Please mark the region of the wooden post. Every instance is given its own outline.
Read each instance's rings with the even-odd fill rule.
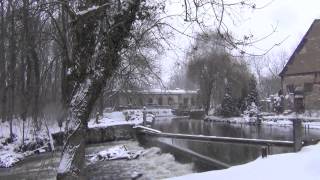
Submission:
[[[146,115],[147,111],[146,113],[146,107],[143,107],[143,126],[144,126],[148,125],[146,123]]]
[[[302,123],[301,119],[296,118],[298,119],[292,119],[293,125],[293,135],[294,147],[294,151],[297,152],[301,150],[302,146]]]
[[[268,148],[264,146],[264,147],[261,148],[261,154],[262,158],[266,158],[268,154]]]

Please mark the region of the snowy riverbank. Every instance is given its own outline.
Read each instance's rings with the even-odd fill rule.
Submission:
[[[300,152],[296,153],[289,153],[283,154],[271,155],[266,158],[259,158],[252,162],[242,165],[234,166],[230,168],[223,170],[210,171],[208,172],[191,174],[189,175],[172,178],[169,180],[192,180],[196,179],[207,180],[215,179],[224,180],[230,180],[234,179],[241,180],[273,180],[281,179],[300,180],[304,179],[309,180],[319,180],[320,178],[319,163],[320,165],[320,142],[316,145],[308,146],[303,148]]]
[[[267,115],[269,116],[263,115],[261,118],[261,124],[264,125],[274,126],[287,127],[292,127],[292,121],[289,119],[297,118],[301,119],[304,127],[312,129],[320,129],[320,116],[320,112],[315,112],[317,113],[311,113],[313,114],[308,113],[297,115],[293,113],[292,114],[284,115]],[[252,124],[256,123],[256,118],[251,118],[246,116],[225,118],[216,116],[207,116],[204,121],[218,122],[236,124]],[[319,121],[319,122],[312,122],[314,121]]]
[[[10,167],[22,160],[26,157],[31,155],[49,151],[53,148],[53,144],[52,139],[50,134],[59,131],[59,127],[52,124],[46,126],[44,122],[39,131],[35,132],[30,119],[25,122],[24,145],[22,145],[23,133],[23,123],[17,119],[13,119],[13,129],[14,137],[11,143],[9,140],[9,136],[10,132],[9,123],[5,122],[0,122],[0,168],[5,168]]]
[[[0,168],[5,168],[10,167],[27,157],[33,154],[48,151],[48,143],[50,143],[53,148],[53,144],[51,134],[59,132],[64,130],[64,127],[59,128],[57,122],[50,122],[42,123],[40,130],[35,133],[33,128],[31,119],[28,119],[25,123],[25,131],[24,135],[25,139],[25,144],[32,146],[27,150],[23,150],[22,144],[23,130],[23,126],[21,121],[17,119],[13,119],[13,131],[16,137],[13,142],[9,143],[7,142],[10,132],[9,123],[5,122],[0,122]],[[120,125],[137,125],[143,123],[143,115],[142,110],[123,110],[125,111],[106,112],[98,119],[98,123],[93,117],[88,123],[88,128],[101,128]],[[171,111],[165,109],[163,110],[148,110],[147,119],[150,123],[154,119],[155,115],[163,116],[166,115],[172,115]]]

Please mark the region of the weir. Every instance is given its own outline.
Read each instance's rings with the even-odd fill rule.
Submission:
[[[272,146],[276,146],[293,147],[294,143],[294,141],[286,141],[274,140],[258,139],[240,138],[228,137],[210,136],[198,135],[182,134],[168,133],[164,133],[160,131],[142,126],[138,126],[134,127],[136,128],[142,133],[150,135],[155,137],[172,138],[176,139],[193,140],[203,141],[216,142],[229,143],[244,144],[251,145]]]
[[[262,157],[266,157],[267,155],[271,153],[271,147],[280,147],[291,148],[295,153],[301,150],[302,146],[308,144],[308,142],[304,142],[302,136],[303,136],[302,129],[302,121],[305,121],[305,119],[293,118],[287,118],[292,121],[293,128],[292,133],[292,140],[278,140],[264,139],[244,138],[232,137],[216,136],[196,135],[192,134],[172,133],[163,132],[156,129],[151,128],[143,126],[135,126],[136,131],[138,135],[145,136],[146,141],[150,141],[150,138],[164,138],[182,140],[186,140],[196,142],[208,142],[230,144],[235,144],[253,146],[261,146],[261,153]],[[218,161],[214,158],[201,155],[186,148],[182,148],[173,144],[162,142],[158,141],[156,144],[162,143],[162,148],[164,144],[172,150],[170,151],[180,151],[180,155],[183,154],[188,154],[191,156],[199,158],[204,163],[207,159],[212,164],[218,165],[218,169],[223,168],[231,166],[223,162]],[[312,121],[317,121],[316,119],[312,119]]]

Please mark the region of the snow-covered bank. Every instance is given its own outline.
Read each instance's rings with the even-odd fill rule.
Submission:
[[[298,118],[302,120],[302,122],[303,126],[308,128],[315,129],[320,129],[320,122],[312,122],[315,121],[320,120],[320,116],[311,116],[299,115],[295,115],[289,114],[291,115],[278,115],[266,116],[262,116],[261,123],[263,125],[275,126],[286,127],[292,127],[292,123],[291,118]],[[251,118],[246,116],[240,117],[234,117],[226,118],[215,116],[206,116],[205,121],[219,122],[235,124],[252,124],[256,123],[256,118]]]
[[[89,129],[90,128],[101,127],[106,127],[111,126],[128,124],[135,125],[142,124],[143,120],[143,110],[141,109],[131,109],[133,110],[116,111],[108,113],[103,113],[103,116],[99,119],[97,124],[95,119],[91,119],[88,124]],[[156,117],[171,117],[175,116],[172,113],[171,109],[147,109],[146,111],[147,115],[146,120],[148,122],[152,122],[152,120]]]
[[[104,113],[102,117],[98,120],[98,124],[95,119],[91,119],[88,124],[89,129],[90,128],[101,127],[105,127],[119,125],[128,124],[137,125],[135,124],[140,124],[143,122],[143,118],[142,111],[138,110],[128,110],[124,111],[117,111],[109,113]],[[127,118],[126,116],[127,114]]]
[[[26,157],[31,155],[49,151],[51,151],[52,146],[48,144],[50,144],[49,138],[48,138],[44,136],[39,136],[35,139],[26,139],[24,143],[24,146],[16,137],[13,142],[10,143],[6,142],[7,138],[0,137],[0,168],[6,168],[10,167],[14,165],[25,158]]]
[[[22,145],[23,131],[23,123],[18,119],[13,119],[13,131],[14,135],[13,142],[9,142],[8,139],[10,132],[9,123],[5,122],[0,122],[0,168],[5,168],[10,167],[22,160],[26,157],[33,154],[45,152],[50,151],[53,147],[52,139],[50,135],[51,133],[59,131],[59,128],[57,124],[56,125],[50,124],[48,129],[45,127],[41,127],[40,130],[35,133],[34,129],[32,126],[32,122],[30,118],[25,122],[24,145]],[[44,122],[42,126],[46,126]]]
[[[289,153],[285,154],[271,155],[266,158],[259,158],[252,162],[242,165],[235,166],[228,169],[222,170],[211,171],[202,173],[197,173],[179,177],[171,178],[169,180],[192,180],[196,179],[207,180],[207,179],[230,180],[234,179],[241,180],[281,180],[287,179],[290,180],[300,180],[304,179],[309,180],[319,180],[320,178],[319,163],[320,165],[320,144],[309,146],[303,148],[300,152],[296,153]]]

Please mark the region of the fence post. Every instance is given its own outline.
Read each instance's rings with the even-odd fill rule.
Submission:
[[[298,119],[292,119],[293,125],[293,135],[294,147],[294,151],[297,152],[301,150],[302,146],[302,123],[301,119],[296,118]]]

